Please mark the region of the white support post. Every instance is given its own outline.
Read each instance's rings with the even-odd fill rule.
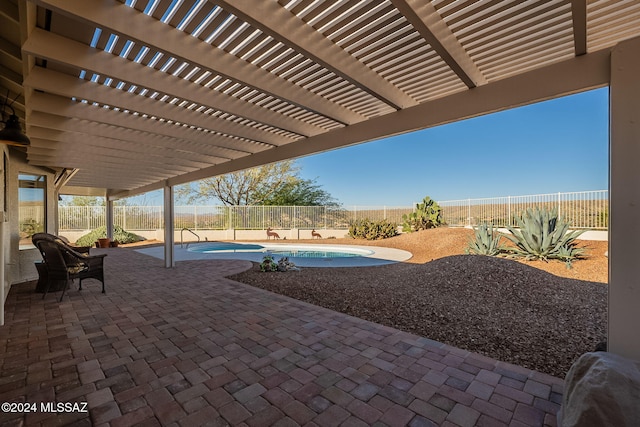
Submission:
[[[173,187],[167,184],[164,188],[164,252],[165,268],[171,268],[175,267],[174,250],[174,191]]]
[[[113,240],[114,222],[114,204],[113,200],[109,200],[107,195],[106,202],[106,213],[105,217],[106,223],[106,237],[107,237]]]
[[[617,44],[611,55],[610,108],[610,165],[609,266],[608,347],[609,351],[634,360],[640,360],[640,334],[637,329],[640,324],[640,271],[637,247],[640,237],[640,170],[637,163],[640,158],[640,37]]]

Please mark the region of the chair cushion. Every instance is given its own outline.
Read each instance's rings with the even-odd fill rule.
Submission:
[[[67,265],[67,270],[69,274],[77,274],[81,272],[85,271],[89,269],[89,265],[82,263],[77,263],[75,264]]]

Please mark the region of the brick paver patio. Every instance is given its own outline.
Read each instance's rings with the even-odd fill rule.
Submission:
[[[87,281],[82,293],[72,289],[60,304],[52,293],[43,301],[32,283],[12,287],[6,307],[6,324],[0,328],[0,402],[30,403],[37,408],[30,413],[0,412],[0,425],[195,426],[199,425],[286,426],[436,426],[553,426],[561,398],[563,380],[498,361],[423,338],[231,281],[222,276],[250,267],[247,261],[191,261],[179,263],[176,269],[163,269],[161,261],[123,247],[107,250],[106,267],[107,294],[101,294],[98,282]],[[40,402],[87,402],[88,412],[43,412]]]

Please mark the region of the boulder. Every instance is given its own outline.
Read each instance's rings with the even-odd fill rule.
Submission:
[[[572,366],[566,376],[562,406],[558,414],[558,425],[564,427],[579,427],[600,426],[623,427],[640,426],[640,361],[633,361],[608,352],[596,352],[583,354]]]

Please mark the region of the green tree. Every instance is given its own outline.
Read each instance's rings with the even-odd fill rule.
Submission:
[[[338,206],[337,201],[314,180],[305,180],[297,177],[293,177],[274,192],[268,197],[264,198],[262,205],[281,206]]]
[[[105,200],[103,197],[89,196],[61,196],[59,200],[59,205],[64,206],[105,206]]]
[[[187,203],[209,202],[213,197],[228,206],[255,205],[338,205],[329,193],[321,189],[319,185],[313,180],[305,180],[299,177],[300,169],[293,161],[289,160],[201,180],[194,184],[182,186],[176,190],[176,194],[179,199]]]

